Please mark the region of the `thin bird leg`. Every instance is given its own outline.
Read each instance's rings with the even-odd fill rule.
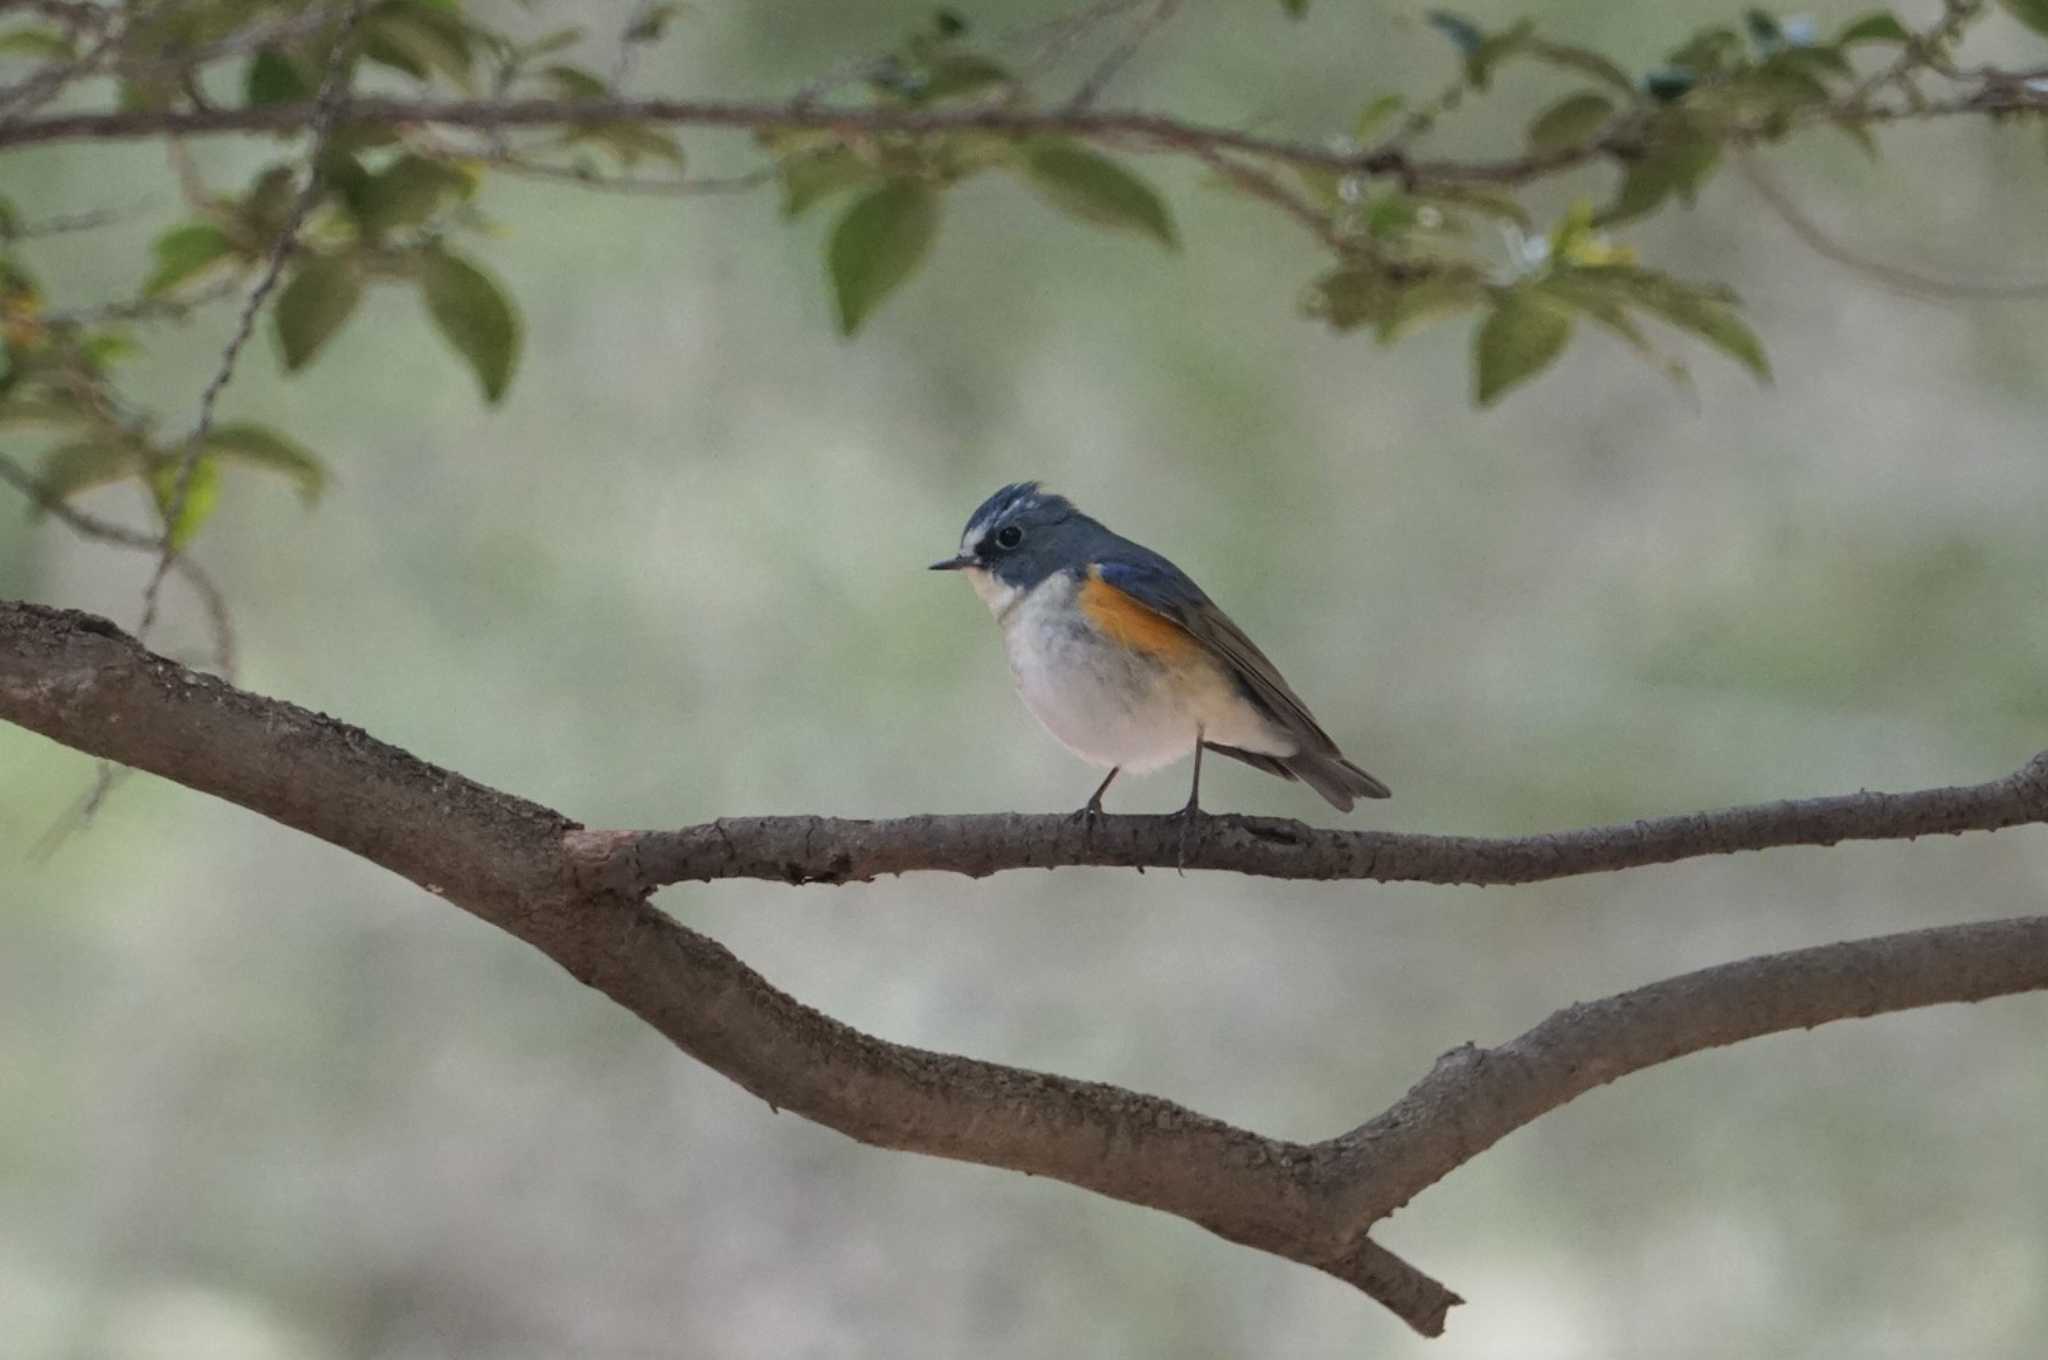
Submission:
[[[1202,813],[1199,803],[1199,784],[1204,745],[1202,729],[1198,727],[1197,738],[1194,748],[1194,767],[1189,798],[1184,807],[1172,816],[1183,823],[1176,865],[1176,873],[1182,873],[1191,851],[1191,843],[1197,839]]]
[[[1120,771],[1120,767],[1113,767],[1082,808],[1073,815],[1075,820],[1091,820],[1104,814],[1102,798]]]

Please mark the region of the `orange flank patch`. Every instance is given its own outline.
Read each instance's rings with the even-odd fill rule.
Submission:
[[[1082,582],[1078,594],[1079,607],[1093,626],[1115,643],[1167,663],[1184,662],[1202,650],[1200,643],[1183,628],[1092,573]]]

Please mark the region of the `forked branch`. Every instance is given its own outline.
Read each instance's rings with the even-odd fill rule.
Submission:
[[[870,1144],[1034,1173],[1184,1217],[1226,1238],[1310,1265],[1355,1285],[1425,1334],[1437,1335],[1458,1296],[1366,1238],[1370,1225],[1508,1132],[1598,1084],[1693,1051],[1828,1020],[2048,988],[2048,917],[1942,928],[1732,962],[1559,1013],[1499,1049],[1458,1049],[1388,1111],[1348,1133],[1311,1145],[1271,1139],[1140,1092],[897,1045],[853,1030],[787,997],[718,944],[653,908],[634,854],[660,850],[660,836],[586,831],[559,814],[430,765],[333,719],[244,691],[147,651],[108,621],[73,612],[0,601],[0,718],[254,810],[398,873],[534,946],[698,1058],[769,1102]],[[2039,820],[2048,804],[2048,757],[2009,780],[1972,789],[1829,800],[1846,830],[1799,803],[1705,815],[1694,854],[1712,850],[1714,836],[1780,819],[1806,833],[1742,833],[1767,845],[1852,835],[1910,835]],[[1087,863],[1046,819],[1014,818],[1003,832],[1031,864]],[[772,863],[772,824],[722,822],[735,863]],[[1096,833],[1115,844],[1141,845],[1153,819],[1109,818]],[[963,819],[930,819],[930,867],[957,868],[944,829]],[[1441,838],[1388,837],[1377,853],[1445,854]],[[906,829],[881,873],[921,868]],[[1214,867],[1271,872],[1252,860]],[[1232,820],[1227,835],[1260,838]]]

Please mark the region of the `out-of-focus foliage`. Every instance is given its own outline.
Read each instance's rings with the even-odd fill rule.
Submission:
[[[1876,92],[1919,100],[1911,70],[1942,67],[1962,22],[1917,36],[1890,10],[1869,11],[1823,36],[1814,24],[1753,9],[1684,35],[1649,69],[1545,34],[1532,18],[1498,26],[1445,10],[1426,15],[1454,58],[1457,82],[1431,100],[1406,91],[1374,94],[1324,152],[1279,150],[1272,165],[1221,164],[1216,185],[1306,224],[1328,260],[1303,292],[1305,310],[1340,332],[1367,328],[1384,344],[1449,315],[1475,314],[1474,395],[1486,405],[1550,368],[1587,320],[1680,381],[1688,369],[1641,327],[1645,317],[1689,335],[1768,377],[1763,348],[1726,287],[1646,265],[1610,233],[1695,198],[1733,152],[1817,128],[1839,128],[1875,154]],[[423,123],[347,122],[308,168],[284,152],[237,185],[213,186],[183,161],[184,214],[157,235],[131,301],[52,308],[33,282],[34,205],[0,199],[0,426],[49,428],[42,470],[48,494],[61,498],[118,477],[150,480],[185,452],[120,392],[118,363],[139,344],[140,326],[230,298],[283,251],[284,276],[266,323],[287,370],[312,367],[376,291],[408,290],[489,403],[501,400],[520,367],[524,329],[513,293],[485,262],[495,227],[476,204],[490,176],[525,172],[595,185],[653,165],[676,183],[687,161],[672,127],[624,116],[452,138]],[[809,110],[821,94],[854,95],[844,108],[935,114],[931,127],[791,126],[766,102],[752,122],[790,218],[844,199],[823,250],[840,331],[857,333],[933,256],[954,191],[987,175],[1008,178],[1072,220],[1177,248],[1182,232],[1166,199],[1130,166],[1126,148],[1185,151],[1201,145],[1202,129],[1139,138],[1071,122],[954,10],[940,10],[891,49],[784,107]],[[580,103],[618,99],[630,55],[688,26],[685,6],[641,5],[611,69],[576,59],[588,36],[583,22],[515,38],[511,16],[458,0],[376,0],[350,31],[340,5],[194,0],[129,13],[90,5],[29,7],[0,34],[0,55],[18,122],[92,75],[111,70],[119,107],[139,111],[310,104],[330,70],[355,92]],[[1507,73],[1527,70],[1553,91],[1527,124],[1521,157],[1479,169],[1421,158],[1415,147],[1450,109],[1494,93]],[[1532,185],[1589,162],[1620,169],[1609,201],[1540,225]],[[304,186],[312,207],[294,241],[279,242]],[[295,469],[319,466],[281,432],[267,432]],[[2021,23],[2044,29],[2039,3],[2006,0]],[[186,509],[176,534],[189,538],[206,512]],[[1029,131],[1002,116],[1039,115]],[[1280,6],[1302,19],[1306,0]]]
[[[1191,163],[1091,141],[1171,205],[1182,251],[1066,218],[1007,170],[947,189],[934,253],[846,344],[821,255],[856,189],[785,224],[775,181],[751,197],[612,196],[485,166],[473,204],[504,225],[445,241],[502,281],[525,317],[525,358],[493,407],[410,285],[378,281],[309,367],[283,375],[268,310],[219,415],[288,433],[332,467],[317,515],[297,513],[298,477],[227,463],[195,553],[230,593],[246,686],[332,713],[436,762],[600,826],[680,826],[734,813],[1070,810],[1097,782],[1017,706],[987,613],[960,581],[923,572],[993,486],[1037,475],[1195,574],[1395,798],[1340,821],[1302,787],[1212,761],[1215,808],[1434,834],[1514,834],[1784,797],[1977,781],[2014,769],[2048,731],[2048,458],[2048,313],[2035,304],[1901,298],[1801,246],[1726,162],[1698,198],[1591,236],[1678,280],[1734,284],[1778,374],[1772,387],[1639,307],[1624,315],[1693,371],[1695,403],[1582,311],[1565,355],[1486,412],[1471,411],[1473,335],[1577,200],[1612,201],[1613,160],[1488,201],[1463,238],[1491,268],[1407,298],[1466,310],[1387,349],[1294,315],[1301,281],[1341,264],[1292,221]],[[2048,1329],[2047,995],[1851,1022],[1700,1055],[1592,1092],[1493,1148],[1386,1224],[1387,1242],[1471,1300],[1428,1342],[1328,1277],[1045,1179],[875,1151],[762,1105],[515,941],[314,839],[154,779],[135,778],[50,859],[31,852],[92,777],[89,759],[0,726],[0,1350],[8,1360],[399,1360],[673,1356],[1032,1360],[1048,1355],[1524,1360],[1625,1356],[2028,1356]],[[2048,837],[2013,832],[1763,853],[1525,888],[1465,890],[1078,870],[823,888],[734,883],[667,890],[656,900],[806,1003],[891,1040],[1137,1087],[1278,1135],[1323,1138],[1396,1099],[1453,1044],[1496,1044],[1571,1002],[1775,949],[2041,910]],[[1621,90],[1543,62],[1510,61],[1478,98],[1444,36],[1384,5],[1183,5],[1098,102],[1285,135],[1398,136],[1454,77],[1468,101],[1411,149],[1443,157],[1522,157],[1529,121],[1570,92]],[[2040,127],[1961,118],[1882,130],[1883,163],[1828,126],[1769,156],[1810,215],[1863,252],[1968,279],[2023,277],[2048,194]],[[26,230],[112,208],[110,228],[17,240],[52,314],[135,297],[184,206],[160,145],[73,142],[0,160]],[[639,92],[789,92],[929,21],[928,5],[692,5],[630,76]],[[148,344],[108,365],[125,413],[178,437],[250,283],[223,264],[184,291],[241,288],[167,322],[78,318]],[[133,620],[148,561],[30,521],[0,487],[0,591]],[[1652,71],[1679,38],[1739,4],[1467,2],[1489,31],[1519,16]],[[539,56],[609,77],[631,6],[497,5],[524,34],[590,23],[584,43]],[[191,142],[198,171],[224,194],[307,144],[228,136]],[[1961,61],[2038,65],[2048,47],[1996,8]],[[174,576],[153,645],[203,656],[207,617]],[[1186,764],[1112,789],[1114,812],[1169,811],[1185,798]],[[758,169],[750,141],[684,133],[693,177]],[[976,6],[979,37],[1023,70],[992,29],[1056,19],[1069,0]],[[137,479],[78,494],[78,509],[143,525],[151,492]],[[45,424],[0,429],[0,449],[33,456],[63,436]],[[624,171],[601,144],[561,145],[559,164]],[[1813,8],[1826,34],[1863,12],[1853,0]],[[1423,184],[1379,228],[1439,207]],[[206,89],[234,105],[245,56]]]

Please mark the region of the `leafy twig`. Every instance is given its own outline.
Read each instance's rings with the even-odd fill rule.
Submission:
[[[368,5],[366,0],[354,0],[334,40],[309,126],[312,133],[308,178],[269,251],[261,275],[249,295],[215,373],[201,393],[197,418],[181,449],[175,480],[163,514],[164,525],[160,557],[147,585],[138,635],[146,638],[156,618],[162,581],[180,553],[177,535],[206,438],[211,431],[217,399],[232,378],[241,353],[253,333],[259,312],[280,280],[284,264],[295,245],[297,233],[320,196],[323,187],[321,158],[346,106],[349,81],[348,51]]]

